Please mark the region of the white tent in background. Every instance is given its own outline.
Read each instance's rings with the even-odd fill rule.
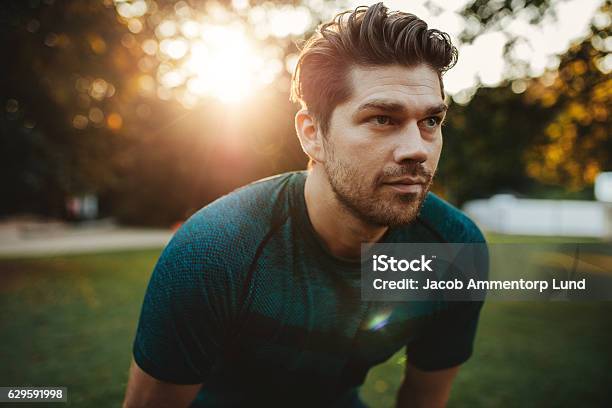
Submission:
[[[469,201],[463,206],[464,211],[480,226],[486,231],[509,234],[555,236],[563,236],[612,238],[612,171],[598,175],[595,185],[595,195],[598,201],[562,200],[524,199],[507,194],[496,195],[489,199]]]

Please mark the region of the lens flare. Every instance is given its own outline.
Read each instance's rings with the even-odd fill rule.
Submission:
[[[378,313],[373,316],[366,321],[364,327],[366,330],[377,331],[382,329],[389,323],[391,315],[391,310],[387,310]]]

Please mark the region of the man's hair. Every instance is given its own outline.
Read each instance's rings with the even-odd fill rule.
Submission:
[[[454,66],[457,60],[457,49],[452,44],[448,34],[435,29],[429,29],[425,22],[412,14],[396,11],[391,13],[381,2],[369,7],[363,6],[337,14],[330,22],[321,25],[309,39],[304,43],[292,78],[291,101],[300,103],[317,121],[323,134],[327,133],[331,116],[335,107],[348,99],[352,95],[348,76],[349,70],[354,66],[371,67],[398,64],[410,67],[425,63],[438,73],[443,98],[442,74]]]

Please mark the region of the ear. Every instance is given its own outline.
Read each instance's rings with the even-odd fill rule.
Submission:
[[[314,117],[306,109],[302,109],[295,114],[295,125],[297,134],[302,148],[306,155],[315,162],[323,162],[325,159],[325,154],[323,146],[322,134]]]

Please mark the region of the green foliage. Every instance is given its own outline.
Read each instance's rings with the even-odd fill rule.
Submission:
[[[559,71],[548,71],[541,78],[515,80],[524,83],[524,93],[514,93],[514,84],[507,82],[496,88],[480,88],[467,106],[453,106],[449,113],[449,121],[444,131],[445,143],[439,171],[439,191],[457,204],[471,198],[486,197],[502,191],[539,197],[556,197],[593,198],[586,189],[591,188],[598,173],[609,169],[612,164],[612,138],[609,131],[612,106],[612,81],[604,69],[604,60],[608,54],[604,44],[610,33],[609,19],[608,24],[603,26],[591,25],[589,34],[560,56]],[[604,15],[611,10],[609,0],[598,11]]]
[[[141,44],[154,37],[159,18],[176,17],[175,1],[161,0],[138,20],[143,27],[131,33],[128,19],[119,16],[112,1],[87,2],[72,0],[62,2],[13,0],[2,3],[0,44],[11,62],[0,65],[0,160],[3,166],[0,179],[3,188],[0,215],[27,212],[63,217],[66,197],[92,192],[100,197],[102,216],[113,215],[123,222],[152,225],[168,225],[186,217],[215,198],[257,178],[305,167],[306,159],[295,136],[293,117],[296,107],[288,103],[289,75],[284,69],[274,82],[260,91],[249,101],[230,108],[210,98],[203,98],[193,107],[178,103],[185,87],[178,87],[163,99],[156,93],[158,66],[179,63],[147,55]],[[503,191],[538,194],[539,182],[577,191],[589,188],[597,171],[610,169],[612,147],[609,134],[610,76],[601,70],[611,27],[592,27],[591,35],[562,56],[559,74],[549,73],[539,79],[520,78],[528,86],[524,94],[513,94],[510,82],[493,89],[481,88],[468,106],[453,105],[445,131],[445,145],[435,188],[456,204]],[[463,38],[465,42],[489,30],[503,29],[504,18],[533,18],[536,23],[555,10],[547,0],[486,2],[475,0],[462,11],[471,30]],[[263,39],[266,45],[280,50],[281,60],[297,51],[294,37]],[[211,2],[192,2],[182,3],[204,13]],[[312,10],[313,25],[319,21],[321,10]],[[601,12],[610,11],[609,0],[605,2]],[[299,1],[286,1],[282,4],[303,4]],[[269,3],[250,1],[251,6]]]
[[[593,185],[595,178],[600,172],[612,169],[612,136],[610,132],[610,116],[612,112],[612,82],[609,65],[606,72],[605,60],[609,58],[609,42],[612,26],[608,18],[608,24],[599,26],[591,24],[589,35],[582,41],[574,45],[562,56],[558,70],[532,82],[526,91],[526,100],[529,105],[537,104],[555,113],[543,133],[546,139],[525,150],[528,175],[542,182],[562,185],[574,190]],[[612,2],[606,1],[599,11],[602,15],[609,15],[612,10]]]
[[[503,23],[505,18],[520,15],[525,16],[530,24],[536,24],[542,21],[547,12],[555,12],[552,7],[553,2],[549,0],[519,0],[473,0],[466,5],[461,12],[462,15],[467,21],[466,27],[460,36],[460,41],[470,43],[478,36],[487,31],[503,29]]]
[[[510,189],[515,192],[524,193],[531,188],[531,183],[525,171],[525,161],[522,154],[529,146],[538,143],[542,131],[553,112],[540,107],[524,105],[522,95],[512,92],[511,87],[508,85],[496,88],[480,88],[468,106],[452,105],[448,115],[448,123],[444,129],[444,147],[437,178],[442,193],[454,202],[461,203],[470,198],[485,197]]]
[[[288,101],[288,76],[286,72],[273,84],[254,99],[258,102],[229,109],[208,98],[190,109],[141,90],[142,76],[150,78],[159,62],[147,56],[139,45],[154,34],[155,24],[147,23],[138,35],[132,34],[118,17],[112,2],[73,2],[27,2],[13,1],[3,4],[6,27],[2,40],[3,49],[10,49],[11,63],[0,66],[3,84],[0,99],[8,106],[0,112],[0,157],[4,170],[1,177],[6,199],[0,204],[0,215],[27,211],[62,217],[66,196],[95,192],[100,198],[102,215],[114,215],[122,222],[153,225],[167,225],[183,219],[205,204],[243,184],[274,173],[304,167],[305,162],[293,130],[293,107]],[[158,13],[174,11],[174,1],[158,2]],[[288,37],[285,41],[286,53],[295,52],[295,47]],[[226,146],[227,139],[235,139],[232,146]]]
[[[71,2],[55,5],[49,3],[11,1],[3,4],[5,24],[1,41],[2,48],[9,55],[10,63],[1,64],[2,89],[0,98],[4,104],[0,118],[0,159],[3,163],[2,184],[8,190],[0,206],[0,214],[18,211],[33,211],[60,217],[63,212],[64,198],[68,195],[101,191],[112,186],[115,174],[111,159],[122,147],[123,141],[107,134],[102,127],[94,127],[83,133],[72,125],[77,114],[87,118],[92,108],[110,109],[112,103],[106,95],[98,100],[78,91],[76,83],[83,76],[105,77],[109,85],[114,81],[113,89],[121,88],[121,75],[110,68],[110,61],[95,53],[89,46],[86,33],[98,30],[110,38],[118,37],[120,29],[115,23],[114,12],[97,2]]]

